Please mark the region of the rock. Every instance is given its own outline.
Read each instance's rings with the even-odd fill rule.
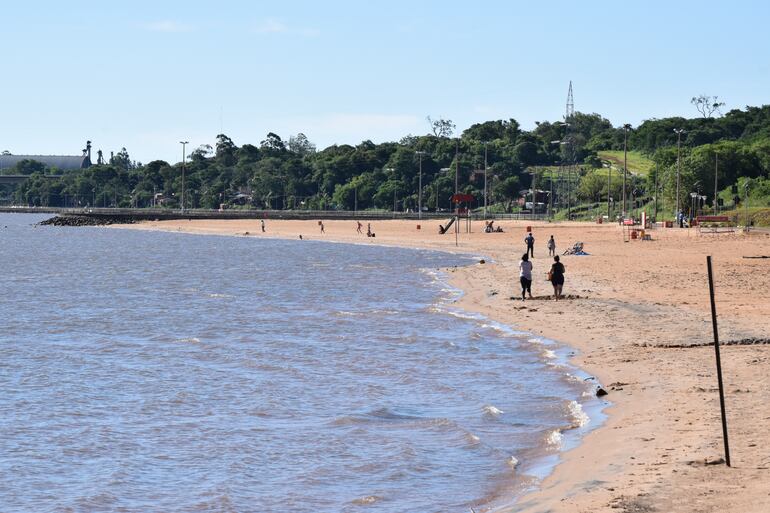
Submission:
[[[486,263],[484,259],[480,259],[479,262],[479,264],[484,264]]]
[[[608,393],[603,387],[599,386],[598,385],[595,393],[597,397],[602,397],[608,395]]]
[[[63,215],[54,217],[38,223],[38,225],[63,226],[101,226],[115,224],[132,224],[136,221],[129,216],[117,216],[101,217],[82,215]]]

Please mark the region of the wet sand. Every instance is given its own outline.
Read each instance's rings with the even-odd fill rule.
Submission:
[[[510,511],[534,512],[763,512],[770,511],[770,445],[763,441],[770,416],[770,344],[746,344],[749,339],[770,340],[770,259],[749,259],[745,256],[770,256],[770,235],[760,233],[705,235],[686,229],[653,229],[651,241],[625,241],[618,225],[500,221],[505,233],[482,233],[483,223],[475,222],[472,234],[461,232],[456,247],[454,232],[438,235],[439,221],[372,221],[376,239],[356,233],[356,221],[326,221],[323,235],[316,221],[267,221],[267,232],[262,234],[259,220],[145,222],[124,228],[245,236],[322,240],[426,248],[477,254],[493,261],[449,270],[452,283],[466,292],[458,305],[512,326],[568,344],[580,351],[573,362],[598,378],[609,392],[608,421],[588,435],[578,447],[563,454],[562,462],[537,490],[523,497]],[[565,293],[579,298],[557,302],[543,298],[521,302],[518,281],[518,261],[524,252],[525,225],[532,225],[535,238],[533,295],[544,296],[553,291],[545,276],[551,262],[544,244],[553,233],[559,254],[579,240],[591,256],[562,256],[566,271]],[[721,348],[733,468],[721,463],[723,452],[715,365],[705,255],[713,255],[721,342],[743,342]]]

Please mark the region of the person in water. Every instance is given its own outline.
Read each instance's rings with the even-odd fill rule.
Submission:
[[[564,282],[565,267],[560,261],[559,255],[554,257],[554,263],[552,264],[550,272],[551,276],[551,282],[554,289],[554,300],[558,301],[562,296],[562,290]]]
[[[529,257],[527,253],[524,253],[519,263],[520,275],[520,281],[522,289],[522,300],[526,300],[525,295],[528,294],[530,299],[532,299],[531,288],[533,263],[529,261]]]

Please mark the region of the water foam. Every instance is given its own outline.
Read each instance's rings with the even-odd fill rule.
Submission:
[[[582,427],[590,422],[590,418],[583,409],[581,404],[574,400],[569,402],[568,409],[573,420],[573,427]]]
[[[560,429],[557,429],[550,432],[546,439],[546,443],[551,446],[557,447],[557,448],[561,447],[563,440],[563,435]]]
[[[487,405],[483,407],[484,414],[494,416],[496,417],[504,413],[503,411],[492,405]]]

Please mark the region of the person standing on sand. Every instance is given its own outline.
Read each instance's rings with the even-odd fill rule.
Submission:
[[[554,256],[554,262],[551,267],[550,273],[551,277],[551,282],[554,289],[554,300],[558,301],[562,296],[562,290],[564,282],[565,267],[560,261],[559,255]]]
[[[522,300],[525,300],[525,294],[528,293],[531,300],[532,298],[531,289],[533,264],[529,260],[528,253],[525,253],[519,263],[520,275],[520,281],[522,289]]]
[[[360,234],[362,233],[362,223],[359,221],[357,221],[357,233]]]
[[[533,234],[530,232],[524,240],[526,244],[527,248],[527,252],[533,259],[534,257],[534,244],[535,240]]]
[[[549,256],[554,256],[555,254],[556,246],[555,242],[554,237],[552,234],[547,244],[547,247],[549,251]]]
[[[264,233],[266,231],[265,222],[264,220],[265,219],[261,220],[261,231]]]
[[[321,233],[325,233],[325,229],[323,221],[319,221],[319,224]]]

